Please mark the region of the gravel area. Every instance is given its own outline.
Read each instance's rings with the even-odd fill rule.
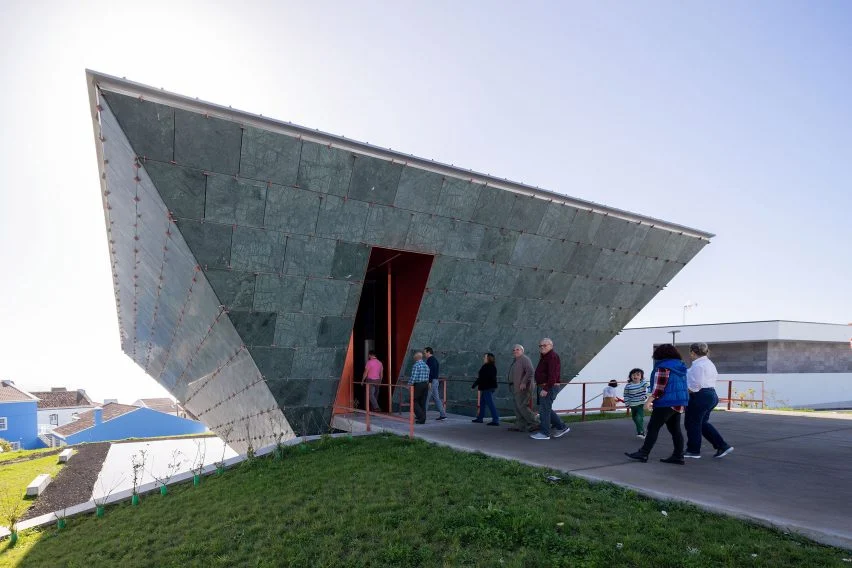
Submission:
[[[89,501],[92,497],[94,485],[110,448],[110,443],[106,442],[81,445],[75,453],[33,505],[23,516],[23,520],[54,512],[70,506]]]

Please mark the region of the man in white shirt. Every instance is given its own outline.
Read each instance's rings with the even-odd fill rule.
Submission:
[[[719,401],[715,388],[718,373],[716,367],[708,357],[709,349],[706,343],[694,343],[690,345],[689,355],[692,363],[688,370],[686,376],[689,393],[689,402],[686,410],[685,423],[687,434],[687,447],[684,457],[696,459],[700,458],[702,436],[712,444],[716,451],[714,458],[723,458],[735,449],[727,443],[713,425],[709,423],[710,416]]]

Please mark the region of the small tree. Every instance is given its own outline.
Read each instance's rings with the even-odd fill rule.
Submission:
[[[281,459],[284,454],[284,446],[283,441],[285,434],[285,432],[275,420],[270,412],[267,416],[270,427],[270,431],[275,442],[275,448],[274,453],[275,459]]]
[[[194,442],[196,446],[196,454],[192,464],[193,479],[193,483],[195,486],[199,485],[202,471],[204,466],[206,455],[206,439],[196,439]]]
[[[144,470],[147,459],[147,450],[140,450],[132,455],[131,458],[132,484],[133,484],[132,497],[131,501],[133,505],[137,505],[139,502],[138,488],[142,481],[144,474]]]
[[[19,492],[6,489],[0,495],[0,520],[7,524],[10,531],[10,547],[16,544],[18,536],[17,524],[21,517],[28,507],[30,505],[23,500]]]
[[[153,469],[148,471],[151,475],[160,486],[160,491],[162,495],[166,495],[168,491],[167,489],[167,485],[173,476],[180,468],[183,463],[182,454],[183,453],[176,449],[171,452],[171,460],[167,464],[164,472],[159,476],[154,473]]]
[[[53,513],[57,523],[57,530],[61,530],[66,527],[67,507],[66,507]]]
[[[125,481],[125,475],[120,478],[111,485],[105,483],[104,478],[99,476],[97,484],[100,490],[100,496],[94,499],[96,506],[96,517],[104,517],[105,507],[110,495]]]
[[[233,430],[233,426],[229,426],[222,430],[221,438],[223,442],[221,458],[216,464],[217,468],[217,474],[223,474],[225,467],[225,457]]]

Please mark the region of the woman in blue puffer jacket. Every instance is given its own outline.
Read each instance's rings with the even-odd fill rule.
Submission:
[[[681,428],[681,417],[689,400],[686,378],[686,367],[679,352],[672,344],[664,344],[657,347],[653,352],[654,367],[649,379],[652,392],[645,404],[646,411],[652,410],[644,444],[638,451],[630,453],[625,452],[628,458],[647,463],[648,457],[656,442],[660,430],[664,424],[672,436],[674,447],[673,453],[670,457],[659,460],[663,462],[683,465],[684,438]]]

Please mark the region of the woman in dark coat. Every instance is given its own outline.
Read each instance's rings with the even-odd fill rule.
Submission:
[[[484,357],[484,363],[478,373],[478,377],[471,387],[473,389],[478,386],[481,395],[478,416],[471,422],[478,423],[483,423],[483,419],[485,415],[485,409],[487,405],[490,412],[492,420],[487,425],[499,426],[499,418],[493,398],[493,394],[496,390],[498,385],[497,380],[497,371],[495,363],[495,357],[493,353],[486,353]]]
[[[649,455],[656,442],[660,430],[664,424],[672,436],[674,448],[672,456],[659,460],[666,463],[683,464],[684,439],[681,427],[681,416],[689,400],[686,379],[686,367],[679,352],[672,344],[664,344],[657,347],[653,354],[654,366],[650,378],[651,394],[645,404],[646,411],[653,409],[648,425],[644,444],[638,451],[630,453],[625,452],[626,457],[646,463]]]

